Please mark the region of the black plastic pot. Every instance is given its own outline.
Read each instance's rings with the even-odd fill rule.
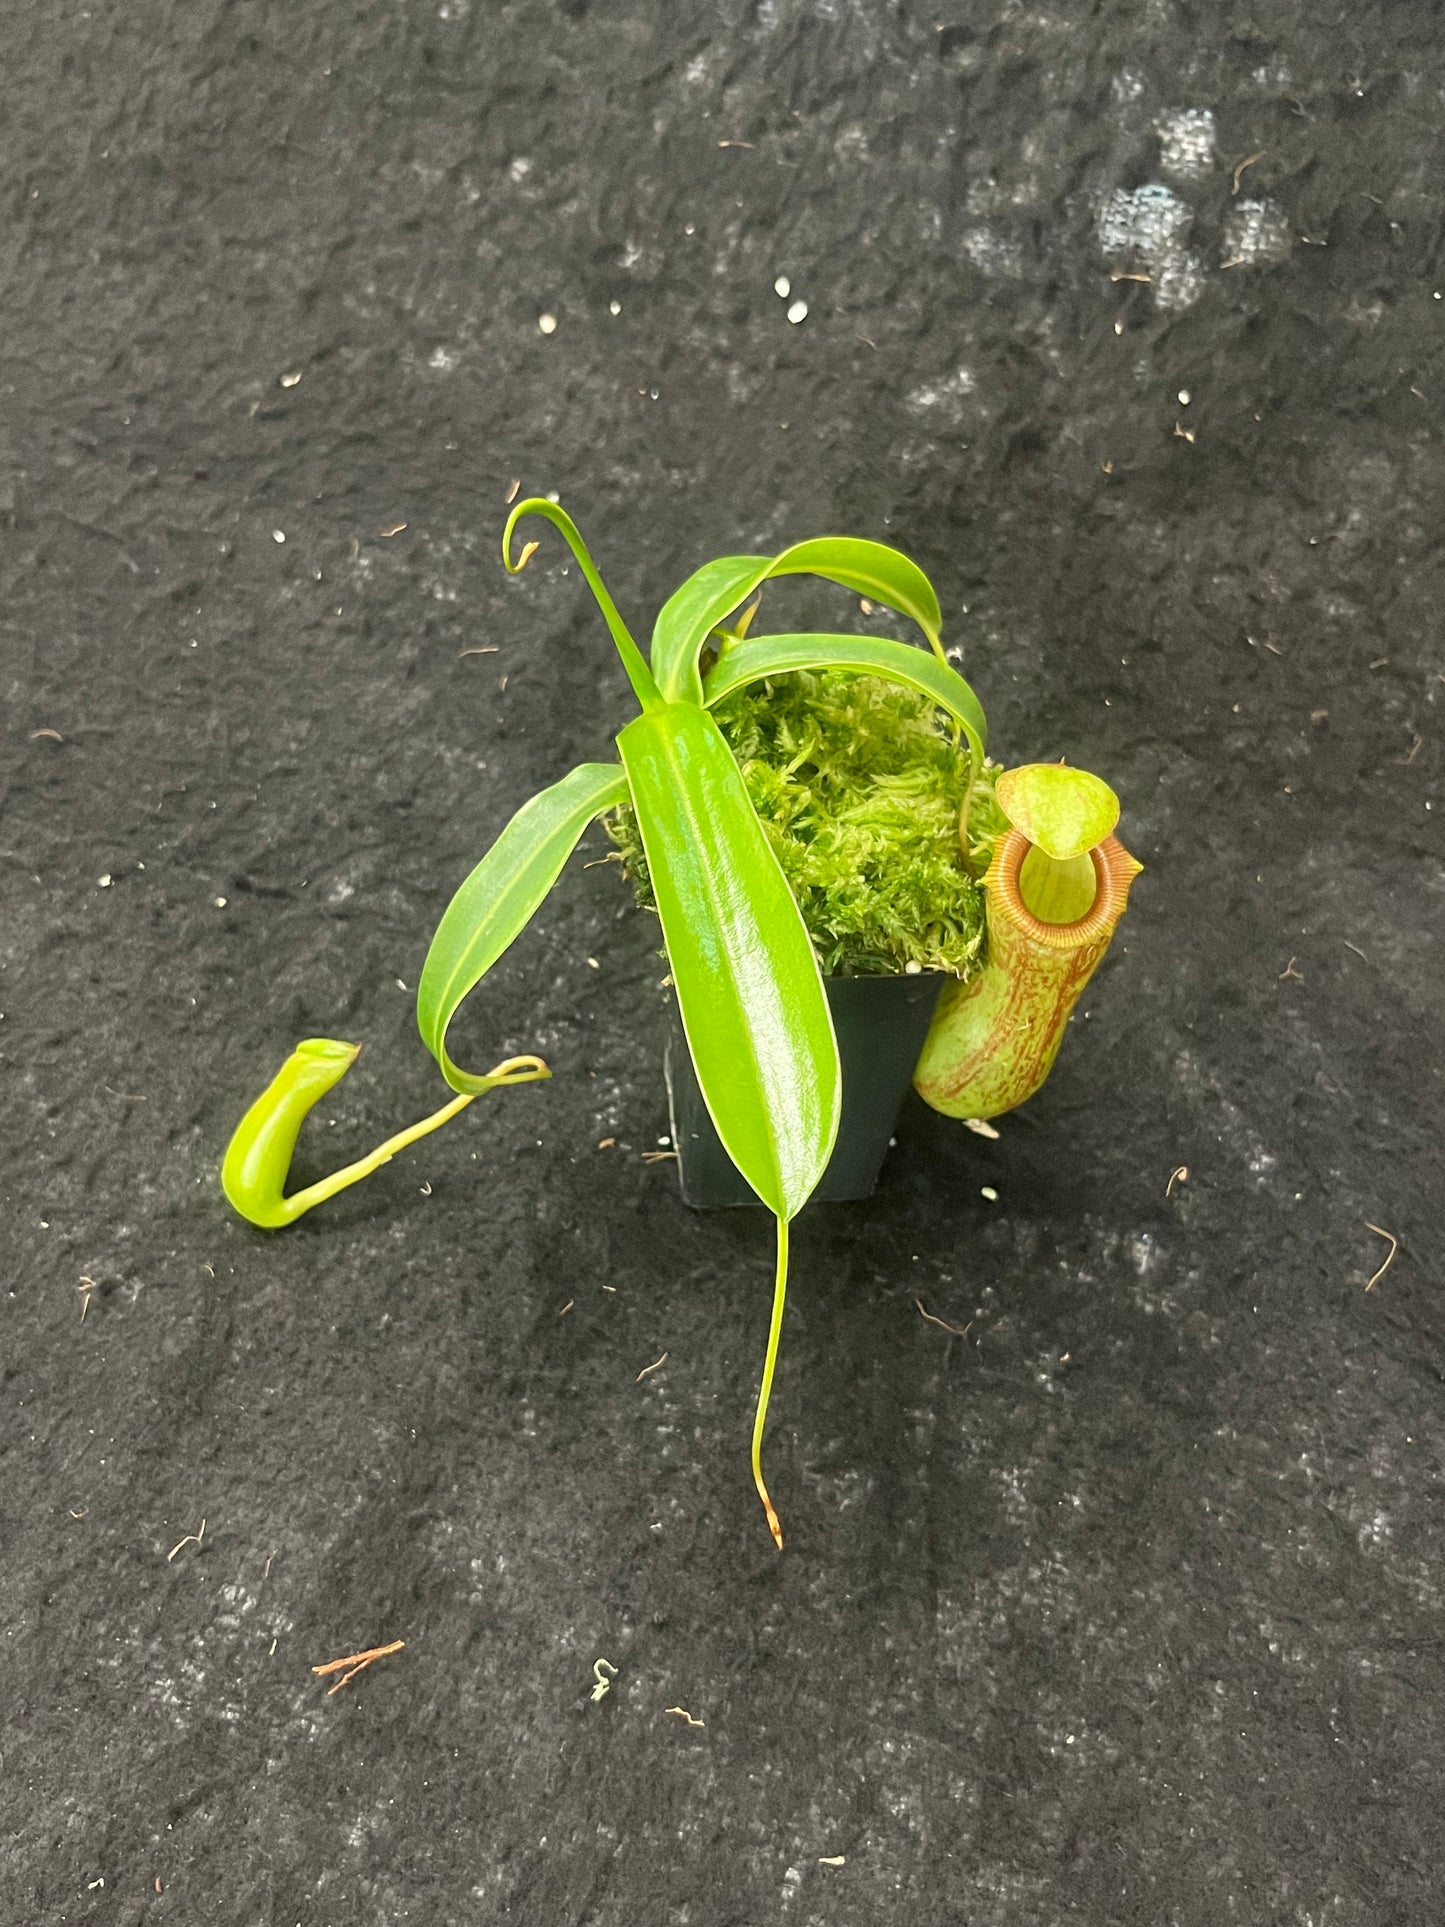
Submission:
[[[907,976],[836,977],[824,979],[841,1058],[843,1099],[840,1129],[834,1152],[814,1199],[835,1202],[858,1200],[872,1195],[944,978],[939,972]],[[702,1098],[675,1008],[664,1060],[672,1131],[684,1201],[697,1209],[760,1203],[724,1150]]]

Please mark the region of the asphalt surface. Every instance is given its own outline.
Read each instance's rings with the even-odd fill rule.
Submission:
[[[1014,1927],[1015,1922],[1415,1924],[1442,1918],[1441,772],[1445,65],[1432,6],[1111,1],[1089,9],[838,1],[13,4],[7,13],[0,322],[0,1164],[9,1247],[0,1294],[0,1921],[306,1927]],[[788,1550],[774,1552],[747,1474],[747,1440],[772,1283],[765,1220],[685,1209],[667,1160],[657,932],[631,910],[598,832],[460,1026],[469,1060],[540,1050],[554,1081],[498,1096],[283,1236],[230,1217],[215,1178],[229,1129],[298,1037],[361,1041],[361,1062],[310,1127],[297,1175],[326,1170],[442,1100],[411,1006],[426,939],[453,889],[520,801],[608,744],[629,713],[621,667],[557,544],[509,581],[496,545],[512,484],[562,494],[636,625],[707,556],[839,531],[896,541],[930,571],[1005,762],[1070,757],[1112,781],[1145,875],[1047,1088],[990,1143],[910,1103],[875,1200],[803,1216],[768,1455]],[[842,593],[793,584],[772,605],[780,622],[867,623]],[[333,1697],[313,1665],[402,1639]]]

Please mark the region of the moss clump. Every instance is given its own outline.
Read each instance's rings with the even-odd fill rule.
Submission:
[[[923,696],[873,677],[825,671],[793,673],[736,693],[714,713],[737,758],[749,793],[796,897],[825,974],[899,974],[911,965],[967,978],[981,966],[985,937],[984,894],[961,858],[957,825],[967,783],[967,758],[951,741],[946,720]],[[994,767],[987,766],[970,803],[970,864],[981,875],[1003,821],[993,800]],[[607,824],[643,905],[653,907],[650,882],[633,812],[624,807]]]

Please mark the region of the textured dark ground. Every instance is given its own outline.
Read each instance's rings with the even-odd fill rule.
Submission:
[[[12,4],[6,11],[0,386],[4,1199],[0,1916],[8,1923],[605,1924],[1421,1923],[1441,1919],[1442,1816],[1441,787],[1445,61],[1433,6],[813,0]],[[229,1128],[298,1036],[321,1030],[368,1046],[311,1143],[314,1173],[438,1101],[409,998],[435,916],[508,812],[626,719],[622,672],[554,543],[513,583],[494,552],[511,480],[563,493],[638,620],[701,558],[834,529],[897,540],[932,571],[1005,760],[1068,755],[1113,779],[1147,875],[1049,1088],[991,1144],[911,1110],[876,1202],[804,1217],[769,1460],[790,1546],[775,1556],[747,1476],[746,1439],[770,1290],[764,1221],[688,1215],[649,1148],[665,1129],[652,931],[626,911],[611,869],[574,870],[467,1021],[471,1056],[541,1049],[556,1081],[499,1098],[281,1238],[228,1217],[214,1175]],[[328,1700],[311,1663],[398,1636],[407,1649]],[[810,313],[791,327],[771,284],[784,272]],[[606,1702],[587,1700],[599,1654],[620,1668]]]

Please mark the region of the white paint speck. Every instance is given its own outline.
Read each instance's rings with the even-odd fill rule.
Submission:
[[[997,1201],[999,1195],[996,1189],[991,1186],[981,1187],[980,1195],[986,1200],[993,1202]]]
[[[1114,190],[1103,199],[1097,219],[1098,238],[1103,252],[1110,257],[1136,252],[1148,258],[1180,245],[1193,219],[1193,210],[1172,189],[1160,183],[1147,183],[1137,188]]]
[[[284,544],[287,538],[283,530],[277,529],[272,531],[273,541],[278,544]]]
[[[1189,406],[1192,398],[1190,392],[1186,389],[1182,389],[1178,391],[1177,400],[1181,406]]]
[[[544,336],[550,336],[555,333],[558,325],[557,317],[550,313],[543,313],[538,320],[538,328]]]
[[[615,317],[621,314],[622,308],[621,301],[614,299],[609,302],[609,311],[611,315]]]
[[[1153,291],[1155,306],[1164,311],[1178,311],[1192,306],[1197,302],[1204,289],[1203,263],[1198,255],[1187,250],[1156,265],[1154,272]]]
[[[1240,200],[1229,212],[1225,220],[1221,240],[1221,259],[1235,265],[1253,265],[1281,260],[1291,252],[1293,241],[1287,216],[1279,204],[1266,198]]]
[[[791,294],[791,283],[788,277],[784,275],[779,275],[774,282],[774,292],[780,299],[785,299]]]
[[[98,878],[98,886],[102,888],[108,888],[112,886],[113,882],[113,878],[111,874],[107,873]]]
[[[223,908],[227,906],[227,899],[222,896],[218,896],[213,899],[214,908]]]
[[[1215,161],[1216,122],[1213,113],[1206,109],[1182,109],[1161,114],[1154,123],[1160,144],[1160,169],[1171,178],[1186,181],[1200,181],[1208,178]]]
[[[1018,278],[1023,272],[1023,250],[1017,242],[1003,237],[986,227],[967,230],[961,238],[962,250],[972,264],[982,273],[997,278]]]

